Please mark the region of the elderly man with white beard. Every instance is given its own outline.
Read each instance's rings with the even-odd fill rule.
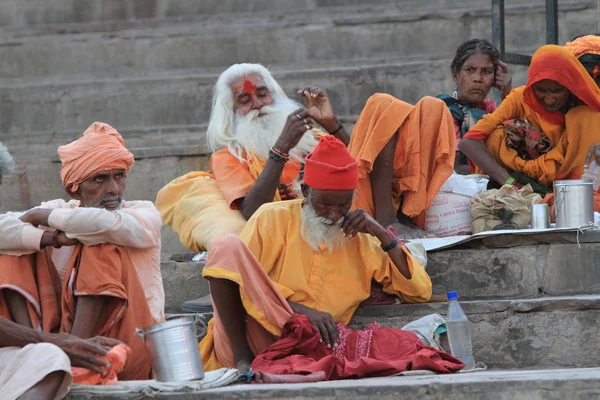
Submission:
[[[318,144],[315,135],[325,134],[313,129],[315,122],[347,145],[349,137],[336,117],[326,94],[320,88],[307,88],[297,93],[305,99],[306,109],[287,97],[284,91],[266,68],[259,64],[235,64],[221,74],[214,88],[213,106],[207,133],[208,144],[214,152],[211,157],[211,168],[216,178],[219,188],[232,209],[238,209],[247,220],[261,205],[276,200],[294,199],[300,195],[298,180],[304,158]]]
[[[202,277],[208,279],[215,312],[206,336],[200,344],[205,370],[211,370],[223,367],[236,368],[247,373],[255,356],[273,343],[281,336],[283,326],[293,313],[304,314],[319,333],[322,341],[330,348],[337,345],[338,337],[336,322],[348,324],[354,312],[361,302],[369,297],[373,280],[381,284],[385,292],[395,295],[407,302],[427,302],[431,296],[431,281],[423,267],[397,238],[361,209],[350,211],[358,181],[358,166],[342,142],[329,135],[323,137],[314,151],[306,157],[302,199],[265,204],[249,219],[240,237],[229,235],[222,236],[213,243]]]

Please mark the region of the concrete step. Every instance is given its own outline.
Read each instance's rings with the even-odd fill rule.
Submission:
[[[140,20],[144,21],[163,18],[179,18],[193,16],[212,16],[223,14],[261,13],[274,11],[274,4],[269,0],[200,0],[99,0],[88,3],[82,3],[75,0],[3,0],[0,4],[0,27],[11,29],[60,25],[86,24],[93,25]],[[424,8],[425,4],[417,0],[278,0],[276,9],[280,12],[293,13],[320,10],[327,8],[368,7],[385,6],[403,10],[410,10],[416,7]],[[427,1],[428,8],[440,8],[454,3],[448,0]],[[461,4],[477,5],[479,0],[462,0]],[[524,3],[520,0],[510,0],[506,3]],[[105,29],[110,29],[112,25],[108,25]]]
[[[0,36],[0,56],[4,61],[0,67],[0,78],[65,77],[121,77],[125,75],[205,67],[224,67],[239,62],[258,62],[268,65],[290,64],[308,66],[314,63],[356,59],[369,60],[393,58],[399,55],[451,55],[460,43],[472,37],[490,37],[490,5],[481,2],[476,6],[461,5],[444,12],[424,5],[409,11],[390,5],[362,9],[354,7],[330,8],[289,13],[278,8],[266,15],[242,14],[219,16],[206,16],[188,21],[137,22],[129,30],[94,33],[50,34],[41,35],[37,32],[6,33]],[[537,0],[535,3],[507,6],[507,50],[538,48],[545,41],[545,3]],[[597,22],[594,11],[597,3],[592,0],[578,0],[560,5],[560,44],[577,34],[594,30]]]
[[[207,122],[211,106],[212,88],[219,74],[198,70],[179,73],[160,74],[141,78],[90,80],[53,83],[6,84],[0,86],[0,131],[2,135],[15,134],[23,137],[29,132],[56,132],[69,131],[82,132],[93,121],[105,121],[120,130],[126,130],[135,127],[149,127],[171,125],[195,125]],[[338,115],[358,115],[369,96],[376,92],[386,92],[410,102],[415,102],[423,96],[451,91],[454,85],[448,69],[450,59],[402,60],[387,64],[356,64],[340,62],[329,66],[302,69],[284,68],[274,68],[275,75],[286,92],[291,94],[308,85],[320,86],[327,91]],[[525,82],[526,68],[514,66],[513,71],[515,85]]]
[[[487,371],[446,375],[407,376],[354,380],[332,381],[304,384],[239,384],[221,388],[195,392],[163,392],[158,396],[162,399],[190,400],[201,399],[288,399],[292,400],[319,399],[366,399],[395,400],[399,398],[414,398],[432,400],[504,400],[517,398],[524,400],[586,400],[600,397],[600,368],[582,368],[580,369],[564,369],[513,371]],[[98,400],[137,399],[140,393],[112,392],[107,390],[106,394],[93,397]],[[90,398],[89,393],[76,387],[66,399],[71,400],[86,400]]]
[[[578,295],[596,293],[600,295],[600,277],[595,273],[600,246],[600,229],[579,234],[575,232],[549,233],[533,233],[529,235],[504,235],[471,242],[466,246],[428,253],[427,271],[432,281],[434,294],[444,294],[448,291],[458,291],[462,299],[473,300],[527,298],[542,298],[547,296]],[[166,308],[169,313],[178,312],[182,302],[203,296],[209,292],[206,280],[190,278],[200,274],[205,263],[164,261],[162,265],[165,290],[168,295]]]
[[[477,362],[482,362],[492,369],[526,369],[597,367],[597,355],[594,350],[600,345],[600,339],[596,330],[597,320],[600,316],[600,295],[569,296],[547,297],[532,299],[461,301],[461,305],[470,322],[474,358]],[[361,307],[357,309],[349,325],[354,329],[363,329],[373,321],[383,326],[400,329],[407,324],[424,316],[436,313],[446,316],[448,308],[448,302],[436,302],[432,303]],[[198,314],[202,330],[209,318],[209,314]],[[449,352],[447,336],[443,334],[441,344],[442,348]]]

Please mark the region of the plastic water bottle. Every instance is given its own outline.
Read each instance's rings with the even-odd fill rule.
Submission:
[[[585,164],[584,168],[584,172],[582,176],[583,179],[590,179],[593,183],[593,187],[594,191],[597,191],[600,184],[600,167],[594,157],[590,161]]]
[[[469,370],[475,368],[475,363],[472,351],[472,344],[469,326],[469,322],[466,316],[457,300],[459,296],[455,291],[446,293],[449,301],[449,306],[446,325],[451,352],[451,354],[462,361],[465,365],[464,370]]]

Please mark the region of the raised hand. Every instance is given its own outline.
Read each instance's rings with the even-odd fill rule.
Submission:
[[[341,228],[345,235],[351,237],[355,236],[358,233],[366,233],[379,238],[387,235],[385,228],[362,209],[359,208],[348,213],[344,218]]]
[[[498,88],[500,91],[502,99],[503,99],[509,94],[512,89],[512,76],[509,69],[508,65],[501,61],[499,61],[496,71],[495,78],[494,86]]]
[[[287,153],[298,144],[305,132],[313,128],[314,122],[310,112],[304,109],[298,109],[290,114],[287,119],[287,121],[275,145],[275,147],[284,152]]]
[[[303,98],[307,108],[316,122],[329,132],[332,132],[336,130],[338,126],[338,121],[335,116],[333,109],[328,96],[323,90],[317,87],[308,87],[300,91],[296,92]]]

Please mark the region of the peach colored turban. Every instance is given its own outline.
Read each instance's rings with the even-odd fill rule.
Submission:
[[[586,36],[580,37],[571,42],[566,43],[565,47],[569,50],[578,58],[585,54],[593,54],[600,55],[600,36],[592,35],[588,35]]]
[[[82,137],[73,142],[58,148],[58,153],[62,162],[61,177],[64,187],[72,186],[70,190],[75,193],[81,183],[100,171],[114,169],[124,169],[127,173],[134,162],[134,157],[126,148],[122,136],[110,125],[100,122],[95,122],[84,132]]]

